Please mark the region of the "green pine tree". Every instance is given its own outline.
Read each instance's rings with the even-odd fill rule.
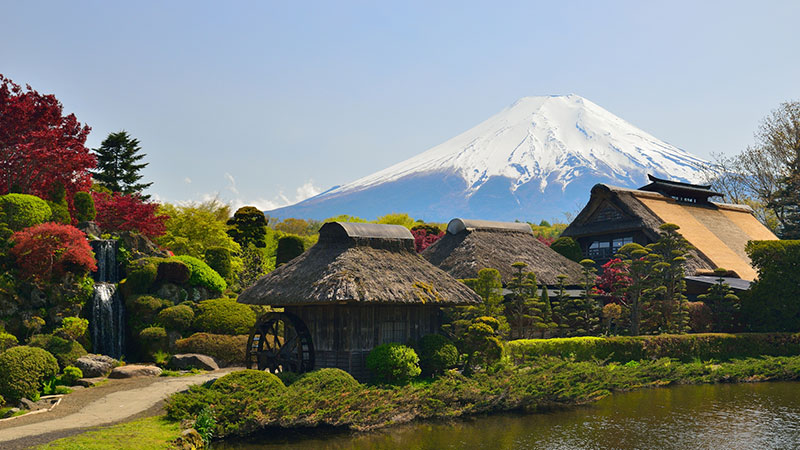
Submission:
[[[699,295],[698,298],[708,305],[712,313],[713,332],[728,332],[732,331],[735,325],[735,317],[739,310],[739,298],[725,281],[723,277],[728,271],[722,268],[716,268],[715,273],[718,277],[717,282],[709,288],[706,294]]]
[[[517,271],[507,286],[512,292],[505,303],[505,313],[511,328],[511,338],[532,338],[534,331],[544,332],[548,326],[544,316],[544,305],[539,299],[535,273],[522,271],[528,265],[522,262],[511,264]]]
[[[689,330],[688,300],[684,294],[686,289],[685,276],[685,265],[691,246],[682,235],[678,232],[679,226],[671,223],[665,223],[660,226],[660,237],[658,241],[648,246],[654,256],[655,263],[651,266],[654,272],[654,302],[655,310],[660,315],[656,319],[658,331],[665,333],[682,333]]]
[[[138,140],[130,137],[125,130],[115,133],[110,133],[106,139],[102,142],[100,148],[94,149],[97,159],[97,167],[93,173],[93,178],[98,182],[112,191],[127,194],[140,193],[153,183],[139,183],[142,177],[139,172],[149,164],[139,162],[147,155],[142,153]],[[146,199],[150,197],[146,195],[141,196]]]

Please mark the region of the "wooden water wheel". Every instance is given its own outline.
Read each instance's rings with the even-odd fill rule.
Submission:
[[[314,366],[314,351],[312,339],[308,329],[300,318],[290,313],[283,312],[281,313],[268,313],[259,319],[249,337],[247,348],[247,368],[256,368],[260,370],[268,370],[273,373],[284,372],[302,373],[312,370]]]

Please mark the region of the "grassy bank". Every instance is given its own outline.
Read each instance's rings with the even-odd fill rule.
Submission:
[[[468,377],[452,372],[435,380],[398,387],[361,385],[344,372],[329,368],[309,374],[288,386],[259,373],[242,376],[218,390],[215,386],[193,388],[190,392],[174,395],[167,405],[168,416],[176,420],[193,418],[203,408],[209,405],[216,419],[214,437],[244,435],[269,427],[304,427],[326,425],[366,430],[417,420],[452,418],[471,415],[507,411],[530,411],[543,408],[562,407],[594,401],[611,393],[645,387],[662,385],[800,379],[800,356],[751,358],[716,363],[699,361],[683,362],[666,358],[624,363],[574,360],[546,357],[530,360],[519,366],[501,368],[491,373],[481,373]]]
[[[172,448],[171,442],[180,436],[181,432],[180,424],[162,417],[152,417],[121,424],[102,428],[77,435],[57,440],[39,447],[38,450],[105,450],[109,449],[128,450],[159,450]]]

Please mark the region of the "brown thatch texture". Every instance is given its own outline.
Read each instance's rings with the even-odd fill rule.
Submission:
[[[540,242],[531,233],[489,229],[479,229],[472,231],[464,231],[457,234],[448,233],[422,253],[424,258],[458,279],[475,278],[482,268],[493,268],[499,270],[504,284],[509,283],[516,271],[511,265],[516,262],[523,262],[529,265],[524,270],[534,272],[540,284],[554,285],[558,283],[557,276],[561,274],[567,275],[566,285],[574,285],[580,283],[581,273],[580,265],[562,256]]]
[[[443,271],[433,266],[415,253],[413,240],[403,239],[354,238],[327,232],[334,229],[332,224],[326,224],[325,240],[321,229],[321,240],[309,250],[285,265],[274,270],[240,295],[238,301],[243,303],[276,306],[349,303],[380,304],[426,304],[459,305],[480,303],[480,299],[472,290]]]

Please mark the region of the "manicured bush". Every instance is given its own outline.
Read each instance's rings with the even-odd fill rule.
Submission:
[[[221,366],[238,365],[243,365],[245,361],[248,336],[244,335],[231,336],[206,333],[196,333],[187,338],[176,340],[175,345],[178,353],[197,353],[207,355],[213,357]]]
[[[51,201],[46,201],[51,210],[51,216],[47,221],[62,224],[71,224],[71,218],[68,207],[65,203],[59,203]]]
[[[93,221],[96,216],[96,211],[93,198],[91,193],[79,191],[74,194],[73,200],[76,216],[76,220],[79,222]]]
[[[74,365],[78,358],[87,354],[87,350],[79,343],[73,340],[65,339],[58,336],[41,334],[37,335],[33,335],[29,340],[27,345],[33,347],[38,347],[44,349],[54,356],[57,360],[59,367],[64,368],[71,365]]]
[[[83,378],[83,374],[80,368],[73,366],[68,366],[63,369],[63,373],[60,377],[60,382],[67,386],[74,386],[77,380]]]
[[[212,269],[204,262],[196,258],[186,255],[182,255],[174,258],[187,264],[191,270],[191,274],[189,280],[189,284],[193,286],[199,286],[207,288],[210,291],[220,294],[227,289],[227,285],[225,281],[217,272]]]
[[[212,385],[211,388],[225,395],[233,394],[241,390],[249,390],[265,396],[273,395],[285,389],[285,387],[281,380],[275,375],[269,372],[249,369],[245,370],[234,372],[217,379]]]
[[[76,317],[66,317],[62,319],[61,326],[55,330],[53,334],[64,339],[76,341],[85,346],[90,343],[90,338],[88,329],[89,323],[87,319]]]
[[[257,318],[255,313],[249,306],[239,303],[232,299],[220,298],[200,302],[198,307],[200,311],[194,322],[194,328],[199,331],[220,334],[235,335],[249,333],[254,325]]]
[[[712,331],[712,312],[709,306],[705,303],[701,301],[696,302],[688,302],[687,305],[689,312],[689,322],[690,330],[695,333],[703,333]]]
[[[422,337],[418,343],[419,353],[419,363],[422,373],[430,376],[440,374],[449,368],[454,367],[458,364],[459,356],[458,352],[454,344],[444,336],[436,334],[431,334]]]
[[[125,283],[125,288],[128,293],[133,294],[142,294],[149,293],[156,280],[158,271],[158,265],[161,260],[158,258],[144,258],[136,261],[128,267],[128,274]]]
[[[144,351],[146,355],[151,356],[158,352],[165,352],[168,348],[169,343],[166,331],[163,327],[158,327],[154,326],[143,329],[138,335],[140,347]]]
[[[404,384],[420,374],[419,362],[419,358],[414,350],[404,345],[396,343],[386,343],[378,346],[369,353],[366,359],[366,365],[376,381],[394,384]]]
[[[187,263],[174,258],[160,261],[157,266],[157,272],[156,281],[161,283],[165,282],[179,284],[184,284],[189,282],[192,270]]]
[[[15,403],[22,398],[32,399],[37,398],[45,380],[56,375],[58,371],[58,363],[55,357],[47,351],[40,348],[25,346],[17,346],[3,352],[0,356],[0,394],[8,401]]]
[[[136,319],[136,321],[146,324],[151,323],[155,320],[156,314],[163,309],[173,305],[170,301],[147,295],[129,297],[126,301],[126,305],[130,316]]]
[[[47,281],[54,277],[62,276],[67,272],[82,274],[97,269],[92,250],[83,232],[72,226],[53,223],[44,223],[14,233],[10,239],[15,243],[10,252],[15,256],[23,277],[43,281]]]
[[[231,253],[227,248],[221,247],[213,247],[206,249],[204,256],[205,262],[222,277],[226,280],[231,274]]]
[[[46,201],[33,195],[12,193],[0,196],[0,209],[2,209],[5,215],[5,221],[10,229],[17,231],[44,223],[50,219],[52,212]]]
[[[550,248],[565,257],[575,262],[579,262],[583,259],[583,255],[580,246],[575,240],[570,237],[563,236],[556,239],[550,246]]]
[[[706,333],[700,334],[642,336],[581,337],[571,338],[534,339],[510,341],[506,345],[506,352],[517,362],[544,356],[551,356],[585,361],[595,359],[622,362],[647,359],[674,358],[684,361],[703,360],[727,360],[735,358],[766,356],[787,356],[800,354],[800,333],[747,333],[739,334]]]
[[[156,318],[156,322],[168,330],[173,330],[182,332],[188,330],[192,325],[194,318],[194,312],[191,307],[182,304],[175,306],[169,307],[160,311]]]
[[[305,252],[303,240],[298,236],[289,235],[282,237],[278,240],[276,256],[276,266],[286,263]]]
[[[10,348],[18,345],[18,341],[15,335],[4,332],[0,332],[0,353]]]
[[[292,384],[292,391],[299,391],[303,390],[316,393],[325,392],[351,392],[361,387],[361,384],[350,374],[338,368],[323,368],[305,374]]]

